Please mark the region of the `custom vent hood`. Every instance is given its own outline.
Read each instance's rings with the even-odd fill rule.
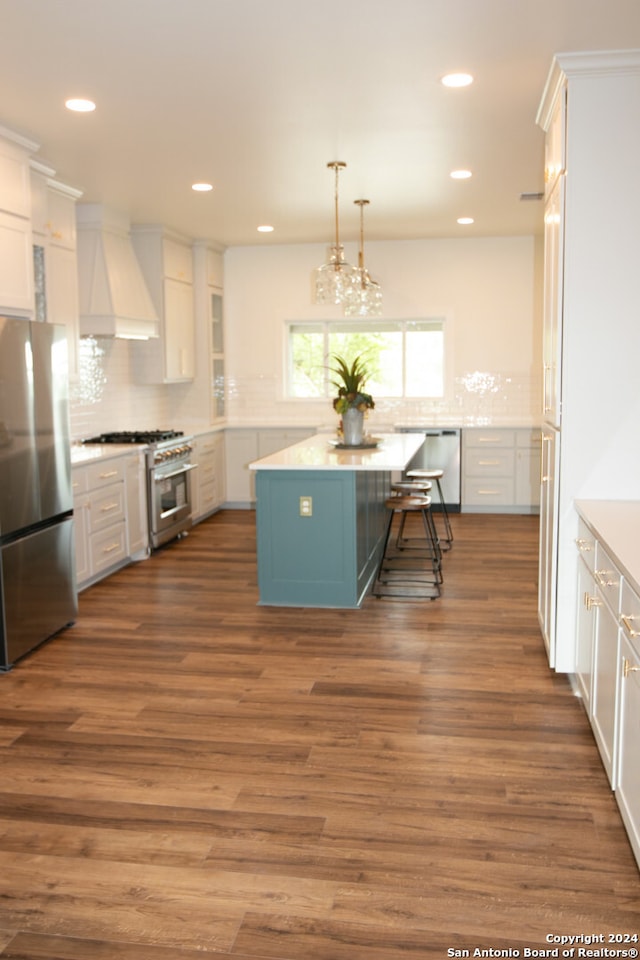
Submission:
[[[130,239],[128,220],[116,211],[98,204],[78,204],[76,208],[80,335],[129,339],[149,339],[159,337],[159,321],[146,285]]]

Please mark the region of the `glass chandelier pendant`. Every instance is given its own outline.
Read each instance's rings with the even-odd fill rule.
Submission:
[[[353,202],[360,207],[360,235],[359,264],[356,273],[356,283],[350,290],[344,303],[344,315],[348,317],[378,317],[382,315],[382,292],[379,284],[371,278],[364,264],[364,237],[363,214],[364,206],[369,204],[370,200],[362,199]]]
[[[315,271],[315,302],[319,304],[343,304],[356,284],[357,280],[357,271],[344,259],[344,249],[339,236],[339,201],[338,190],[339,172],[346,167],[346,163],[336,161],[326,164],[335,171],[335,242],[330,248],[329,260]]]

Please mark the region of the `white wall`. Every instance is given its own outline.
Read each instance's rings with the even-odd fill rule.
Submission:
[[[539,420],[541,353],[539,244],[531,237],[385,242],[367,244],[366,255],[369,271],[383,286],[385,317],[402,318],[447,314],[452,331],[451,380],[446,401],[377,401],[369,426],[374,427],[430,416],[505,417],[524,423]],[[231,425],[333,425],[335,418],[329,402],[284,401],[284,321],[341,317],[340,310],[312,305],[312,271],[326,258],[327,246],[310,245],[231,248],[225,253],[225,349],[229,387],[228,420]],[[72,437],[82,438],[104,430],[207,426],[210,412],[207,399],[208,363],[207,350],[199,346],[197,383],[148,386],[137,385],[129,341],[102,340],[81,342],[81,377],[71,390]],[[346,246],[349,261],[357,261],[355,246]]]
[[[451,374],[446,401],[377,401],[371,425],[438,414],[464,417],[503,417],[525,422],[539,420],[541,354],[539,249],[533,237],[377,242],[367,244],[365,252],[369,272],[383,287],[384,317],[403,319],[446,314],[452,333]],[[312,271],[327,257],[326,245],[309,245],[231,248],[225,252],[225,319],[227,372],[230,391],[228,410],[230,424],[317,424],[334,422],[329,402],[295,402],[284,400],[284,322],[290,320],[340,318],[340,310],[311,304]],[[346,245],[347,260],[357,262],[356,245]]]

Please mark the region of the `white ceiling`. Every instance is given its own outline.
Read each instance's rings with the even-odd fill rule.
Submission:
[[[40,142],[39,158],[56,169],[58,178],[84,191],[83,201],[106,203],[128,214],[133,223],[163,223],[186,235],[232,245],[330,241],[333,233],[333,175],[325,165],[334,159],[348,163],[340,182],[342,235],[345,240],[357,237],[359,213],[352,200],[370,198],[365,221],[366,240],[528,234],[540,228],[541,203],[520,201],[520,194],[542,190],[543,136],[534,119],[554,52],[640,47],[640,0],[342,0],[32,0],[1,0],[0,122]],[[443,89],[438,78],[455,69],[473,73],[475,85],[463,90]],[[62,104],[68,96],[88,96],[98,104],[91,115],[70,114]],[[474,170],[471,181],[453,182],[448,173],[459,166]],[[214,183],[211,194],[193,194],[190,183],[203,180]],[[472,227],[457,226],[460,214],[476,218]],[[270,236],[255,232],[262,222],[276,227]]]

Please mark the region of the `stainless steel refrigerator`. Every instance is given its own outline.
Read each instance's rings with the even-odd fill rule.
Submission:
[[[74,620],[77,614],[73,528],[68,399],[68,369],[66,336],[63,326],[0,317],[0,670],[7,671],[20,658]]]

